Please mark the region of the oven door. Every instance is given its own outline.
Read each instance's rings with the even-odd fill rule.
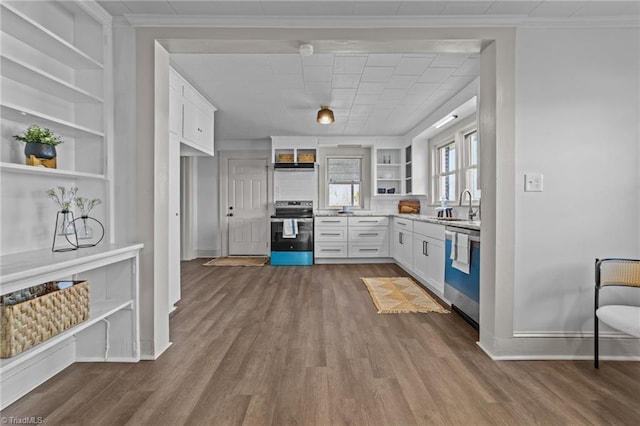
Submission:
[[[271,218],[271,252],[292,251],[313,251],[313,218]],[[295,237],[283,237],[283,233],[284,221],[295,220],[297,223],[298,231]]]

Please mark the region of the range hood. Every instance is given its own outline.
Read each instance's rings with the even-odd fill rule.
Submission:
[[[314,169],[315,167],[315,163],[284,163],[280,162],[282,163],[274,163],[274,169],[280,169],[278,170],[289,169],[315,170]]]

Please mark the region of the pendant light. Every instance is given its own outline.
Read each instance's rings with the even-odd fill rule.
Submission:
[[[317,117],[317,122],[324,125],[331,124],[335,121],[333,111],[328,107],[330,106],[321,106],[321,108],[318,112]]]

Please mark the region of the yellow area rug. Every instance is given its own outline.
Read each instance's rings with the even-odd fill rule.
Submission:
[[[213,259],[202,265],[204,266],[263,266],[268,262],[268,257],[225,257]]]
[[[408,277],[378,277],[374,278],[361,278],[366,286],[379,313],[426,313],[430,312],[445,313],[450,313],[437,302],[422,288],[416,283]]]

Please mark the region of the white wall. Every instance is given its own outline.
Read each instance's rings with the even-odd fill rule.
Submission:
[[[591,332],[593,325],[594,261],[596,257],[640,257],[639,118],[639,29],[603,29],[522,29],[517,32],[516,93],[516,219],[514,333],[551,333]],[[540,172],[544,174],[544,192],[523,192],[525,172]]]
[[[220,227],[219,222],[219,175],[218,156],[212,157],[197,157],[197,216],[197,257],[216,257],[220,256],[221,242],[219,231]]]

